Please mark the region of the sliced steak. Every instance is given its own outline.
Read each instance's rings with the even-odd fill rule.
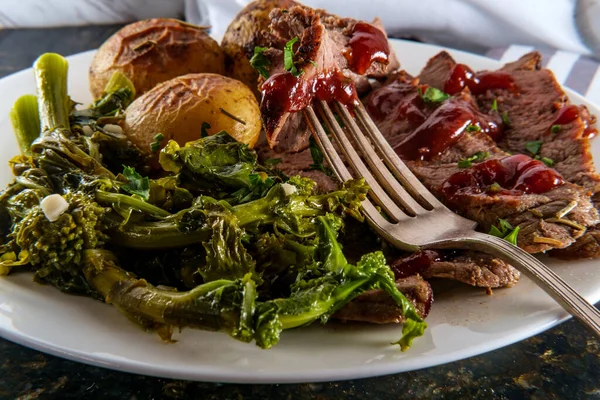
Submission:
[[[386,292],[381,290],[371,290],[362,294],[335,313],[332,318],[344,321],[366,322],[379,324],[396,323],[401,323],[406,322],[402,310]],[[396,280],[396,287],[412,302],[420,316],[424,318],[428,315],[433,301],[433,293],[431,287],[428,282],[418,275]]]
[[[270,61],[270,76],[261,84],[261,114],[269,145],[278,151],[300,151],[307,147],[309,133],[306,123],[299,112],[311,103],[314,98],[327,101],[336,100],[349,105],[354,104],[357,100],[357,92],[370,88],[367,77],[382,78],[390,71],[398,67],[398,62],[391,50],[380,22],[376,20],[371,24],[346,18],[342,18],[303,6],[295,6],[288,10],[274,9],[270,14],[271,22],[267,36],[271,44],[271,48],[263,53]],[[298,73],[294,74],[284,68],[284,45],[295,38],[300,38],[293,48],[293,64]]]
[[[309,147],[299,152],[290,152],[278,153],[271,149],[265,139],[261,138],[255,147],[261,163],[269,159],[280,159],[281,161],[274,167],[286,175],[291,176],[298,175],[312,179],[317,183],[317,192],[327,192],[335,190],[340,187],[339,181],[334,177],[326,174],[319,170],[312,169],[313,161]]]
[[[480,252],[470,251],[444,251],[424,250],[399,258],[392,263],[391,267],[397,279],[419,274],[426,279],[437,278],[455,280],[472,286],[489,288],[510,287],[516,284],[520,277],[520,272],[502,260]]]
[[[535,51],[521,57],[518,61],[506,64],[500,71],[509,75],[515,87],[509,89],[505,88],[488,89],[476,96],[480,108],[493,115],[505,115],[504,119],[509,123],[497,144],[500,148],[513,153],[532,154],[527,148],[528,143],[540,142],[538,157],[552,160],[553,166],[567,181],[582,186],[591,196],[596,209],[600,209],[600,175],[596,172],[591,154],[589,139],[597,133],[595,126],[596,119],[589,112],[585,106],[578,106],[571,104],[552,72],[541,67],[541,55]],[[579,258],[600,257],[600,227],[590,227],[585,234],[572,245],[567,248],[552,251],[552,255],[562,258]],[[442,90],[457,64],[448,53],[443,52],[432,58],[420,74],[421,81]],[[495,104],[497,111],[492,110]]]
[[[491,138],[480,130],[467,129],[468,125],[487,126],[490,121],[486,115],[478,111],[476,104],[468,92],[462,92],[442,103],[421,105],[414,99],[419,87],[404,74],[402,78],[392,80],[382,87],[373,91],[365,100],[366,107],[377,125],[416,176],[439,198],[456,212],[479,223],[482,230],[487,232],[500,218],[508,220],[513,226],[519,226],[518,244],[525,250],[532,253],[567,247],[585,232],[586,228],[599,222],[598,214],[592,205],[588,194],[579,186],[566,182],[536,194],[536,190],[513,190],[518,187],[501,187],[499,191],[491,194],[488,189],[493,180],[482,186],[473,186],[476,190],[461,189],[450,196],[444,186],[449,179],[463,170],[458,167],[458,162],[479,152],[488,152],[488,160],[498,160],[496,164],[514,164],[515,159],[509,160],[508,154],[500,149]],[[560,176],[539,162],[528,159],[536,170],[543,174],[550,173]],[[418,118],[407,118],[407,109],[416,109],[423,114]],[[389,87],[401,94],[385,101],[380,100],[389,96]],[[396,110],[374,111],[387,102]],[[572,205],[572,210],[561,218],[555,216]],[[510,173],[506,169],[505,174],[515,174],[518,168],[513,165]],[[476,175],[474,167],[465,169]]]

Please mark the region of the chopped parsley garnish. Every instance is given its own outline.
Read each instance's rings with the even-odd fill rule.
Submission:
[[[517,246],[517,238],[520,228],[519,226],[513,227],[507,220],[503,219],[499,219],[498,223],[498,227],[493,225],[488,233],[489,234],[503,239],[507,241],[516,246]]]
[[[128,183],[120,187],[126,192],[133,195],[138,195],[146,201],[149,199],[150,191],[149,177],[142,177],[135,169],[135,168],[123,165],[123,170],[122,174],[128,181]]]
[[[536,155],[538,154],[542,145],[542,141],[538,140],[536,141],[530,141],[526,142],[525,147],[525,149],[531,153],[531,154]]]
[[[282,159],[280,158],[271,158],[264,160],[263,164],[268,167],[276,166],[282,162]]]
[[[251,66],[256,69],[259,74],[265,78],[268,78],[270,75],[268,68],[270,66],[270,62],[263,53],[267,49],[263,47],[257,46],[253,49],[254,53],[250,61]]]
[[[551,159],[547,157],[543,157],[540,159],[546,166],[551,167],[554,165],[554,161]]]
[[[551,133],[555,134],[559,133],[561,129],[561,125],[552,125],[551,129]]]
[[[317,63],[315,61],[311,60],[309,60],[309,64],[310,62],[315,68],[317,67]]]
[[[477,132],[481,131],[481,127],[477,125],[471,124],[470,124],[466,127],[466,131],[469,132]]]
[[[313,163],[308,167],[312,170],[317,170],[322,172],[329,176],[333,174],[330,168],[327,167],[323,164],[325,159],[324,155],[317,143],[315,139],[311,136],[309,140],[309,147]]]
[[[203,122],[201,126],[201,137],[203,138],[209,136],[208,129],[212,128],[211,127],[211,125],[207,122]]]
[[[446,100],[451,97],[451,96],[436,88],[432,87],[427,87],[426,92],[422,92],[422,88],[419,88],[419,92],[422,98],[425,102],[434,103],[440,103]]]
[[[162,140],[164,140],[164,135],[161,133],[157,133],[153,138],[153,142],[150,143],[150,148],[153,153],[154,153],[160,150]]]
[[[507,127],[510,126],[510,119],[509,119],[507,111],[506,111],[502,113],[502,120],[503,122]]]
[[[499,112],[498,111],[498,106],[497,99],[494,99],[492,104],[491,111]]]
[[[298,70],[293,59],[294,57],[293,45],[300,40],[297,36],[287,42],[284,47],[284,69],[289,72],[295,77],[299,77],[303,72],[303,70]]]
[[[459,160],[457,164],[459,168],[467,168],[471,167],[473,162],[477,162],[482,161],[489,157],[489,152],[487,151],[479,151],[470,157]]]

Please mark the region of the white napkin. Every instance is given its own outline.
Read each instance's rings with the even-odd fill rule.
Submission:
[[[415,37],[423,41],[482,53],[489,48],[517,44],[547,47],[589,55],[590,49],[584,44],[577,27],[577,23],[583,24],[591,36],[594,32],[593,25],[600,34],[600,0],[505,0],[499,1],[485,0],[318,0],[304,0],[303,3],[312,7],[323,8],[335,14],[371,21],[376,16],[381,18],[390,37]],[[190,22],[211,25],[213,37],[221,38],[230,22],[249,0],[186,0],[186,16]],[[577,10],[579,19],[574,18]],[[597,9],[593,14],[590,9]]]

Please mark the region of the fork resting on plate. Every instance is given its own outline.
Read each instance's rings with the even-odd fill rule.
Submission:
[[[440,249],[468,249],[486,252],[505,260],[531,279],[571,314],[591,330],[600,339],[600,311],[586,300],[567,283],[539,260],[506,240],[475,231],[477,223],[456,214],[443,205],[412,173],[388,143],[360,103],[355,109],[356,121],[344,105],[334,102],[337,113],[341,117],[347,129],[341,127],[329,105],[323,101],[319,101],[303,110],[311,129],[328,162],[340,180],[344,181],[354,178],[345,163],[352,168],[357,176],[362,176],[370,186],[370,198],[363,201],[363,209],[367,220],[374,230],[394,246],[409,251],[415,251],[421,248]],[[323,128],[321,121],[328,127],[344,156],[345,164]],[[351,135],[362,156],[357,151],[347,135]],[[381,207],[388,218],[384,218],[374,204]]]

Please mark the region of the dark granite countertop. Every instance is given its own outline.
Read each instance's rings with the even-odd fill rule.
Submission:
[[[508,347],[465,360],[423,370],[376,378],[328,383],[288,385],[242,385],[192,382],[155,378],[112,371],[85,365],[47,355],[0,339],[0,399],[72,398],[89,398],[150,399],[158,398],[211,399],[363,399],[436,398],[455,399],[512,399],[527,398],[550,399],[600,399],[600,358],[599,343],[577,322],[571,320],[547,332]],[[37,56],[48,51],[69,55],[97,47],[120,26],[94,27],[0,31],[0,78],[30,66]]]

